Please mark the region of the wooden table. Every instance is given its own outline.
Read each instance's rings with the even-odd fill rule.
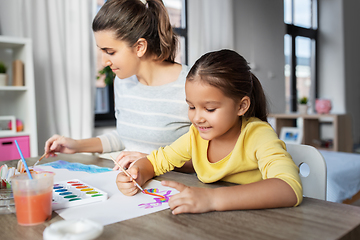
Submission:
[[[360,207],[330,202],[305,197],[303,202],[299,207],[291,208],[257,210],[214,212],[199,214],[190,214],[172,215],[170,209],[105,226],[102,235],[97,239],[207,239],[254,239],[258,240],[281,239],[291,240],[302,239],[360,239]],[[28,227],[18,225],[15,214],[0,215],[0,239],[42,239],[42,234],[46,227],[55,222],[63,219],[54,212],[51,220],[39,225]],[[43,159],[42,163],[60,159],[72,162],[78,162],[106,167],[113,167],[112,161],[88,155],[77,154],[73,155],[60,155],[55,158]],[[192,186],[210,187],[211,188],[228,185],[227,183],[203,184],[193,175],[175,172],[171,172],[155,178],[159,180],[165,179],[177,181]],[[39,158],[28,158],[27,162],[30,167]],[[9,165],[14,167],[17,161],[1,162]]]

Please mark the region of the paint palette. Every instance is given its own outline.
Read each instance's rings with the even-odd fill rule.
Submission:
[[[53,196],[52,209],[55,210],[92,203],[97,202],[105,201],[108,197],[107,193],[97,188],[91,186],[77,179],[67,181],[59,182],[54,183],[53,190]]]

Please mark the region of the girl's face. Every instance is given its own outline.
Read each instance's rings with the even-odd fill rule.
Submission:
[[[100,48],[102,56],[102,66],[109,66],[117,76],[121,79],[127,78],[134,75],[138,72],[139,63],[139,59],[137,55],[136,48],[129,47],[127,43],[123,41],[116,39],[112,31],[100,31],[94,33],[96,44]]]
[[[186,95],[186,100],[189,106],[188,115],[189,119],[198,130],[202,138],[206,140],[211,140],[215,139],[224,140],[230,140],[230,138],[237,138],[241,130],[240,119],[239,117],[242,112],[240,108],[240,104],[238,104],[232,99],[224,95],[222,91],[215,87],[201,81],[198,76],[192,81],[186,81],[185,87]]]

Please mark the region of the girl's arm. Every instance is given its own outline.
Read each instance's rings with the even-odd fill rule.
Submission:
[[[223,188],[214,189],[213,199],[214,201],[215,210],[219,211],[241,209],[262,209],[269,208],[290,207],[294,206],[297,202],[297,198],[295,193],[293,189],[284,181],[280,179],[276,178],[269,178],[271,179],[266,179],[259,182]]]
[[[131,196],[137,193],[139,189],[137,188],[136,184],[132,182],[132,179],[133,179],[141,186],[145,184],[148,180],[154,177],[154,169],[152,165],[149,160],[145,157],[143,157],[138,160],[132,164],[132,166],[127,170],[133,178],[129,178],[126,174],[122,172],[118,174],[116,181],[117,186],[120,191],[125,195]]]
[[[239,185],[228,187],[222,187],[214,189],[188,187],[180,183],[169,181],[163,181],[163,185],[175,188],[181,192],[175,195],[170,198],[169,205],[173,212],[173,214],[186,213],[186,212],[195,213],[214,211],[239,210],[248,209],[263,209],[268,208],[291,207],[297,203],[297,198],[292,188],[283,180],[275,178],[271,178],[257,182],[243,185]]]

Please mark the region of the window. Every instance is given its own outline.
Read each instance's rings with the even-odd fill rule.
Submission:
[[[187,0],[163,0],[164,4],[168,10],[169,18],[170,16],[170,21],[173,27],[175,32],[178,34],[179,38],[179,47],[176,59],[176,63],[177,62],[184,64],[187,64],[188,62],[187,56],[188,57],[187,51],[188,47],[187,26],[187,13],[186,8],[187,4]]]
[[[316,98],[317,94],[316,83],[316,53],[317,31],[318,14],[317,13],[317,0],[284,0],[284,21],[286,25],[286,34],[284,38],[285,70],[285,80],[286,112],[295,112],[297,109],[297,103],[300,98],[306,97],[310,100]]]
[[[179,35],[179,47],[175,61],[183,64],[187,64],[188,60],[187,59],[188,40],[187,35],[187,12],[186,8],[187,4],[187,0],[162,0],[167,9],[169,14],[170,20],[175,32]],[[96,81],[96,91],[95,114],[95,127],[108,126],[115,126],[116,124],[114,113],[114,104],[113,85],[106,85],[103,78],[101,78]],[[97,66],[98,71],[104,67],[101,64],[101,56],[99,51],[98,55]],[[104,4],[105,0],[97,0],[98,10]]]

